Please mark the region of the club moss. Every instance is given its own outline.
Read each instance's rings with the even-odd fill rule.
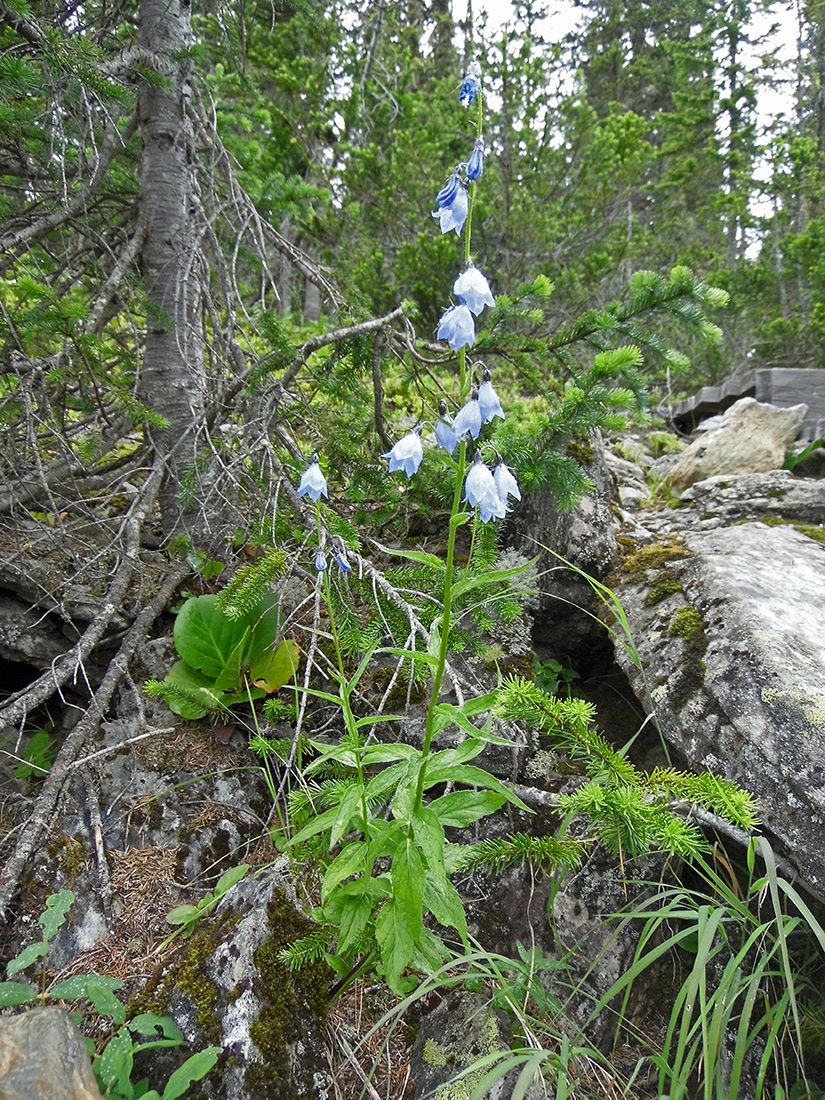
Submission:
[[[660,571],[665,568],[667,564],[675,560],[685,559],[694,557],[695,553],[687,548],[676,540],[671,540],[665,543],[654,543],[640,547],[627,554],[622,564],[623,572],[632,580],[640,582],[650,570]]]
[[[691,648],[704,653],[708,645],[701,617],[694,607],[690,605],[684,605],[676,610],[672,618],[668,632],[670,636],[680,637],[691,644]]]

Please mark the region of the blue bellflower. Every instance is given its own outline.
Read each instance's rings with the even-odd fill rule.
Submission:
[[[461,105],[467,108],[472,104],[478,94],[481,74],[481,68],[479,63],[474,60],[469,64],[463,80],[459,94],[459,101]]]
[[[465,270],[455,281],[453,290],[458,299],[469,308],[471,312],[477,316],[482,312],[485,306],[495,307],[495,301],[486,278],[470,261]]]
[[[390,451],[381,456],[389,460],[389,472],[404,471],[409,479],[416,472],[423,458],[423,449],[421,439],[420,428],[410,432],[397,442]]]
[[[475,338],[474,323],[472,313],[466,305],[463,304],[451,307],[442,315],[437,332],[437,339],[445,339],[453,350],[457,350],[464,346],[472,346]]]
[[[309,496],[312,501],[317,502],[321,495],[328,497],[326,480],[320,467],[318,455],[314,453],[311,464],[302,475],[297,493],[298,497]]]
[[[479,137],[476,141],[470,156],[467,162],[465,172],[467,180],[471,182],[477,182],[481,177],[483,172],[485,151],[483,138]]]
[[[439,416],[434,429],[437,442],[442,447],[452,456],[457,444],[457,438],[452,426],[447,417],[447,406],[445,401],[441,400],[438,408]]]
[[[459,184],[454,197],[450,203],[439,205],[438,210],[432,212],[432,216],[439,219],[441,232],[443,234],[447,233],[454,229],[459,236],[468,215],[469,207],[468,193],[463,184]]]
[[[315,567],[318,573],[324,572],[327,568],[327,561],[323,550],[319,548],[316,554],[315,561]]]
[[[460,185],[460,174],[459,169],[454,169],[446,183],[437,194],[437,204],[439,208],[451,206],[457,195]]]
[[[497,461],[493,476],[494,482],[499,496],[506,506],[509,495],[518,500],[522,500],[520,489],[516,479],[512,472],[506,465],[501,455],[497,455]]]
[[[341,571],[348,574],[353,570],[348,560],[345,549],[341,549],[336,554],[336,561]]]
[[[506,505],[498,493],[492,473],[483,462],[480,450],[476,452],[472,467],[468,473],[465,483],[464,499],[468,501],[471,506],[479,508],[481,521],[486,523],[495,518],[504,518],[506,514]]]
[[[492,385],[490,372],[485,366],[482,376],[482,383],[478,392],[478,399],[484,424],[490,421],[497,416],[504,419],[505,415],[499,398]]]
[[[479,402],[477,389],[473,387],[471,398],[459,411],[456,415],[453,422],[453,431],[459,440],[469,432],[473,439],[477,439],[481,430],[483,421],[482,412]]]

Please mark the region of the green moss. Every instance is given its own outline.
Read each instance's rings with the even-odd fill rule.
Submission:
[[[592,444],[587,439],[573,439],[568,442],[567,447],[567,454],[577,462],[582,465],[592,463],[593,459],[593,451]]]
[[[306,1013],[322,1021],[327,1013],[330,971],[325,963],[317,962],[304,966],[295,974],[277,957],[282,949],[313,930],[316,926],[298,913],[283,891],[276,890],[269,905],[269,923],[271,934],[255,953],[254,960],[260,975],[263,1007],[259,1016],[250,1029],[251,1038],[264,1057],[264,1065],[249,1065],[247,1069],[247,1084],[251,1092],[257,1083],[272,1100],[290,1100],[276,1090],[290,1080],[296,1045],[302,1040],[301,1022]]]
[[[694,557],[694,553],[674,539],[666,543],[654,543],[641,547],[627,555],[623,563],[623,571],[633,580],[641,581],[648,571],[653,570],[659,571],[664,568],[667,563],[676,560]]]
[[[422,1056],[423,1060],[426,1064],[438,1067],[442,1067],[448,1065],[448,1059],[446,1054],[442,1047],[441,1047],[431,1039],[429,1037],[425,1042]]]
[[[656,576],[645,598],[646,606],[654,606],[671,595],[683,592],[683,586],[667,569],[663,569]]]
[[[672,618],[669,630],[670,636],[677,636],[686,640],[699,641],[703,652],[707,647],[707,639],[705,635],[701,617],[694,607],[690,605],[686,605],[677,609]]]

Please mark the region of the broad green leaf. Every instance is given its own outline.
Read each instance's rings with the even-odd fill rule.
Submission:
[[[490,715],[483,729],[479,729],[471,723],[468,717],[458,708],[450,704],[439,704],[439,714],[448,718],[447,724],[454,724],[470,738],[481,738],[487,742],[494,741],[500,744],[506,745],[511,743],[503,739],[493,737],[489,731],[492,725],[492,715]]]
[[[271,593],[263,597],[256,606],[253,612],[244,619],[252,628],[248,651],[244,663],[252,664],[264,657],[272,649],[275,639],[279,636],[281,621],[278,597]]]
[[[83,998],[89,999],[88,988],[89,981],[93,980],[111,990],[116,990],[122,988],[123,982],[118,979],[92,974],[84,974],[65,979],[57,983],[48,989],[48,996],[53,999],[68,1000]]]
[[[24,970],[33,963],[39,959],[45,957],[48,951],[48,944],[44,941],[39,941],[28,946],[13,959],[9,963],[6,970],[7,977],[11,977],[19,972]]]
[[[37,997],[37,992],[26,984],[20,982],[2,981],[0,984],[0,1008],[16,1006],[32,1000]]]
[[[145,1036],[155,1036],[160,1032],[165,1039],[173,1040],[180,1045],[185,1041],[181,1030],[169,1016],[161,1016],[152,1012],[144,1012],[130,1019],[128,1025],[130,1032]]]
[[[38,920],[44,930],[44,938],[48,943],[65,922],[69,910],[75,899],[72,891],[65,889],[46,898],[46,909],[39,915]]]
[[[432,554],[421,551],[402,549],[388,548],[380,544],[376,544],[380,550],[389,556],[393,556],[400,557],[421,564],[428,566],[441,573],[446,572],[446,564],[444,560]]]
[[[236,691],[241,683],[241,672],[243,664],[243,659],[246,652],[251,634],[248,626],[235,646],[227,656],[223,667],[215,678],[213,687],[217,691]]]
[[[222,1046],[211,1046],[203,1049],[190,1057],[177,1069],[173,1072],[169,1079],[162,1095],[162,1100],[176,1100],[186,1092],[192,1083],[200,1080],[210,1072],[215,1065],[222,1051]]]
[[[444,831],[439,819],[430,806],[416,808],[411,819],[414,838],[422,854],[427,867],[432,870],[434,874],[444,876]]]
[[[340,954],[345,955],[359,947],[365,931],[372,917],[375,900],[368,895],[361,895],[353,898],[342,910],[338,921],[338,938],[337,949]]]
[[[442,796],[429,804],[429,808],[436,814],[442,825],[461,828],[497,811],[506,800],[504,795],[491,791],[458,790]]]
[[[244,864],[240,864],[228,869],[219,879],[214,891],[215,897],[219,898],[225,894],[230,889],[244,878],[248,871],[250,865]]]
[[[375,800],[385,798],[395,787],[409,766],[409,760],[403,760],[384,769],[370,779],[365,788],[365,796],[369,805]],[[419,756],[418,750],[412,750]]]
[[[391,647],[386,647],[377,652],[400,657],[422,662],[434,668],[438,666],[439,662],[438,657],[431,654],[432,653],[417,650],[413,651],[401,648]]]
[[[393,817],[399,820],[408,821],[411,815],[417,788],[419,773],[424,762],[419,753],[407,763],[405,771],[398,783],[391,805]]]
[[[355,726],[358,729],[371,725],[395,722],[402,722],[407,720],[407,715],[383,714],[368,715],[363,717],[356,721]]]
[[[333,890],[342,882],[353,875],[365,872],[367,862],[367,844],[363,841],[355,841],[346,845],[333,862],[329,866],[324,876],[321,893],[322,906],[326,902]]]
[[[390,873],[394,899],[399,913],[405,921],[415,943],[419,938],[423,919],[423,900],[425,881],[425,865],[422,855],[413,839],[406,834],[393,859]]]
[[[289,847],[294,847],[313,836],[332,828],[337,818],[338,812],[338,808],[334,807],[318,815],[299,831],[289,842]]]
[[[248,619],[231,620],[217,609],[215,595],[207,594],[188,600],[177,615],[173,631],[175,648],[182,658],[191,668],[196,669],[214,681],[224,672],[235,649],[249,630]]]
[[[455,888],[446,876],[441,877],[428,874],[426,880],[424,895],[424,903],[426,907],[443,927],[453,927],[460,935],[465,948],[468,946],[468,938],[466,920],[463,904],[459,895]]]
[[[484,743],[480,738],[470,739],[461,742],[456,748],[444,749],[430,755],[427,762],[427,779],[437,771],[443,771],[463,764],[479,755],[483,751]]]
[[[408,760],[415,755],[420,755],[420,750],[411,745],[399,744],[387,744],[375,743],[365,747],[362,753],[362,758],[365,764],[383,763],[395,760]]]
[[[533,813],[515,794],[489,773],[480,768],[469,765],[447,766],[441,765],[431,769],[427,767],[425,786],[429,787],[438,782],[454,782],[496,791],[504,796],[507,800],[526,812]]]
[[[188,720],[198,719],[206,715],[214,699],[213,681],[187,664],[182,659],[172,665],[163,682],[186,689],[190,693],[194,693],[205,700],[202,704],[190,699],[170,697],[166,703],[173,712]]]
[[[182,925],[187,924],[195,920],[200,916],[202,909],[197,906],[189,904],[184,904],[173,908],[166,916],[166,922],[171,925]]]
[[[356,815],[360,818],[362,807],[363,788],[355,783],[347,789],[337,808],[337,814],[330,833],[330,848],[334,847],[345,833],[349,831],[350,824]]]
[[[298,669],[300,653],[298,644],[290,639],[282,639],[277,649],[269,656],[265,656],[250,666],[250,680],[257,686],[270,693],[277,691],[291,681]]]
[[[121,1028],[109,1041],[104,1049],[93,1065],[95,1075],[102,1092],[106,1095],[117,1087],[121,1094],[128,1097],[130,1093],[130,1079],[133,1062],[133,1046],[131,1037],[125,1028]]]
[[[110,1016],[116,1026],[122,1025],[125,1021],[125,1008],[119,999],[115,996],[106,979],[101,979],[91,974],[87,979],[86,988],[86,995],[100,1016]]]
[[[375,933],[380,952],[387,983],[394,992],[402,994],[405,990],[401,978],[402,973],[411,960],[415,949],[415,941],[405,915],[394,897],[383,906],[376,920]]]

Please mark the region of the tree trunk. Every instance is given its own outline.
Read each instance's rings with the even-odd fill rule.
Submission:
[[[139,45],[159,57],[168,76],[161,85],[145,82],[140,89],[138,107],[142,138],[140,185],[140,216],[145,232],[141,260],[147,303],[146,341],[139,385],[140,400],[167,419],[168,426],[151,430],[155,448],[167,458],[168,468],[160,499],[164,535],[190,526],[194,516],[191,499],[180,491],[194,471],[197,443],[197,427],[203,420],[205,405],[205,375],[201,318],[201,263],[195,239],[193,192],[196,186],[192,129],[185,113],[191,71],[185,56],[192,41],[189,5],[181,0],[140,0]]]

